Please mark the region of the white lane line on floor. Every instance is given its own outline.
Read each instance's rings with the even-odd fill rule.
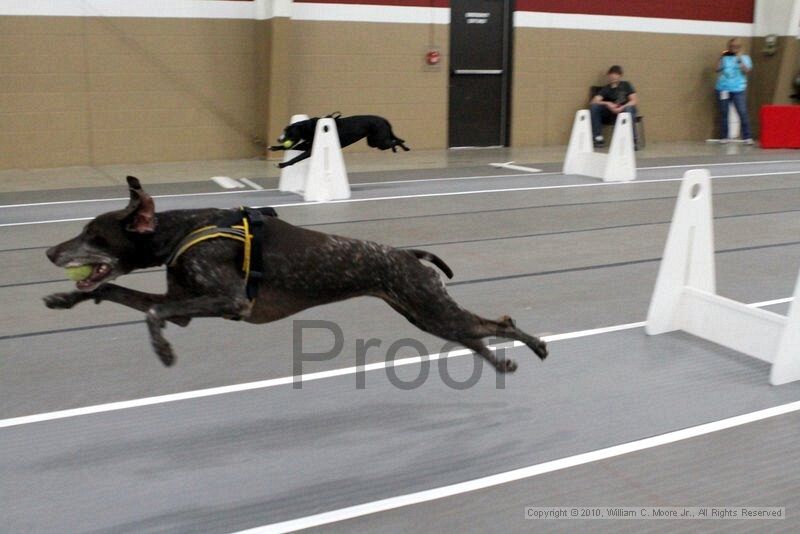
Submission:
[[[647,170],[668,169],[690,167],[707,167],[726,166],[749,165],[774,164],[793,163],[800,164],[800,160],[771,160],[767,161],[743,161],[735,162],[713,163],[704,163],[660,166],[638,167],[637,170]]]
[[[293,384],[295,380],[305,382],[394,367],[416,364],[422,361],[423,357],[410,357],[387,362],[377,362],[365,365],[362,370],[356,366],[312,373],[238,384],[130,400],[11,418],[0,420],[0,429],[28,424],[141,407],[219,395]],[[567,333],[542,336],[542,339],[549,343],[644,327],[645,322],[636,322]],[[452,358],[474,354],[469,349],[462,349],[444,353],[427,355],[424,359],[432,361],[444,358]],[[794,299],[790,297],[763,302],[748,304],[752,307],[761,307],[790,302]],[[519,347],[524,345],[519,342],[496,345]]]
[[[239,181],[245,184],[255,190],[259,190],[260,191],[265,189],[263,187],[247,178],[240,178]]]
[[[58,223],[75,222],[88,221],[93,219],[93,217],[86,217],[82,218],[59,219],[55,220],[34,221],[15,223],[6,223],[0,224],[0,227],[6,227],[23,226],[32,225],[47,224]]]
[[[512,161],[509,162],[501,163],[489,163],[489,166],[514,170],[517,170],[530,173],[539,173],[543,170],[535,168],[517,165]]]
[[[654,183],[679,182],[684,178],[671,178],[633,181],[627,182],[604,182],[542,186],[463,191],[375,197],[355,198],[315,203],[303,202],[281,203],[272,203],[271,206],[276,208],[331,204],[350,203],[437,197],[529,191],[591,187],[619,187]],[[83,221],[90,221],[93,217],[34,221],[12,223],[1,223],[0,227],[9,227],[31,225]],[[800,170],[795,172],[780,172],[714,176],[710,177],[715,180],[734,178],[775,176],[800,174]],[[195,193],[197,194],[163,195],[154,197],[154,199],[172,197],[186,197],[206,195],[209,193]],[[10,205],[1,207],[20,207],[24,205]],[[238,192],[254,193],[253,191],[247,190]],[[125,202],[128,199],[117,199]]]
[[[246,187],[237,180],[230,177],[224,176],[215,176],[209,179],[214,182],[221,187],[225,189],[238,189]]]
[[[612,458],[701,436],[774,417],[800,411],[800,401],[789,403],[717,421],[605,448],[468,481],[418,492],[371,502],[242,531],[235,534],[269,534],[285,533],[329,524],[349,519],[440,499],[504,484],[582,465]]]

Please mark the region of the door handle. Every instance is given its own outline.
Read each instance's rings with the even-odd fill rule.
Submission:
[[[475,69],[457,69],[453,71],[454,74],[473,75],[498,75],[503,73],[503,69],[491,69],[487,70]]]

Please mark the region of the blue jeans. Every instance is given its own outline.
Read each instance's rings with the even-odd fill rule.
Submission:
[[[732,102],[740,118],[742,138],[747,139],[752,138],[749,119],[746,102],[746,91],[734,92],[728,92],[728,98],[723,100],[721,96],[722,91],[716,90],[720,113],[720,138],[725,139],[729,137],[728,123],[729,113],[729,104]]]
[[[590,105],[590,110],[592,125],[592,134],[593,138],[602,135],[602,124],[615,124],[617,115],[609,110],[607,106],[603,104],[594,103]],[[631,105],[624,107],[623,111],[630,113],[632,125],[634,144],[637,144],[637,133],[635,125],[637,111],[635,106]]]

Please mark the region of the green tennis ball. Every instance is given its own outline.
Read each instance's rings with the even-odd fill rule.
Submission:
[[[283,147],[289,149],[293,144],[294,143],[290,140],[287,140],[283,142]]]
[[[92,265],[84,265],[66,268],[66,274],[68,278],[73,281],[81,281],[86,279],[92,274],[93,270]]]

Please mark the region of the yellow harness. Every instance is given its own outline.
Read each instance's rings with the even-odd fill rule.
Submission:
[[[242,208],[243,213],[241,224],[225,227],[211,225],[199,228],[187,234],[175,248],[165,263],[170,267],[175,266],[179,257],[192,247],[209,239],[223,238],[232,239],[243,243],[244,247],[242,269],[249,299],[253,300],[257,292],[257,285],[261,277],[261,267],[262,263],[260,241],[254,242],[254,235],[250,225],[258,227],[263,224],[260,213],[248,208]],[[258,249],[256,254],[252,253],[254,248]],[[258,235],[259,241],[262,236],[260,231]]]
[[[167,262],[168,266],[172,267],[176,264],[179,257],[192,247],[208,239],[225,238],[236,240],[244,243],[244,258],[242,268],[246,278],[249,277],[251,246],[253,236],[249,231],[249,224],[245,217],[243,224],[233,226],[229,228],[219,227],[213,225],[200,228],[191,232],[181,241],[172,254]]]

